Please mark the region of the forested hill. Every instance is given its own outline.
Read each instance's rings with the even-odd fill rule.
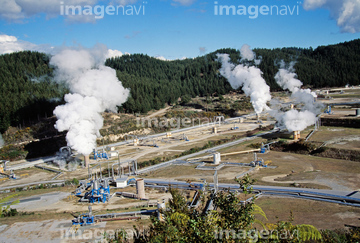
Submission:
[[[63,100],[63,96],[66,91],[65,87],[52,82],[52,70],[49,66],[49,57],[45,54],[34,52],[27,51],[10,54],[0,55],[0,58],[0,132],[4,132],[10,125],[27,125],[32,121],[36,121],[43,117],[52,116],[53,109]]]
[[[146,112],[152,109],[159,109],[166,103],[171,104],[177,101],[179,97],[187,99],[198,95],[202,96],[224,94],[232,90],[229,84],[219,73],[220,63],[216,61],[216,53],[229,53],[233,62],[237,63],[240,58],[239,50],[232,49],[222,49],[209,54],[192,59],[164,61],[141,54],[127,55],[117,58],[108,59],[105,64],[116,69],[118,78],[123,82],[124,86],[131,88],[131,96],[121,109],[130,112]],[[50,116],[54,108],[61,100],[66,91],[64,87],[52,82],[52,69],[49,65],[49,57],[41,53],[25,51],[17,53],[0,55],[0,132],[4,132],[10,125],[27,124],[42,117]],[[332,86],[356,85],[360,84],[360,39],[331,46],[322,46],[315,49],[286,48],[269,50],[270,49],[255,49],[257,56],[262,56],[262,61],[259,67],[263,72],[263,76],[273,91],[280,89],[275,82],[274,77],[278,69],[278,64],[282,59],[287,62],[296,61],[295,68],[299,78],[306,85],[314,88]]]
[[[126,55],[121,57],[108,59],[105,64],[116,69],[118,77],[126,87],[131,87],[131,97],[123,108],[127,111],[135,111],[146,112],[152,109],[158,109],[166,103],[172,103],[180,97],[187,95],[194,96],[202,96],[218,94],[223,94],[231,90],[229,83],[219,74],[220,63],[216,61],[216,53],[229,53],[233,63],[237,63],[240,58],[239,50],[232,49],[221,49],[204,56],[192,59],[169,61],[162,61],[142,54]],[[273,78],[278,70],[280,61],[284,60],[285,62],[296,61],[295,68],[298,77],[305,85],[314,88],[353,85],[360,85],[360,39],[352,41],[328,46],[321,46],[315,49],[290,48],[274,49],[254,49],[255,53],[263,59],[259,66],[263,73],[264,78],[273,92],[280,89]]]

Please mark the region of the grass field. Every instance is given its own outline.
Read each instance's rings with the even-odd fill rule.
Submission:
[[[335,148],[360,150],[360,129],[353,128],[337,127],[322,127],[318,130],[320,131],[315,132],[309,140],[309,141],[318,142],[326,142],[328,147],[335,147]]]
[[[254,202],[261,207],[266,214],[269,221],[267,221],[262,217],[256,217],[265,223],[275,223],[278,221],[288,220],[291,212],[293,213],[294,219],[293,224],[309,224],[313,225],[319,229],[334,229],[345,228],[344,224],[359,226],[360,208],[345,206],[332,203],[327,203],[309,200],[277,197],[266,197],[268,196],[259,198]]]

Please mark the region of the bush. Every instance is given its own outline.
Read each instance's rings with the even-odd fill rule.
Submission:
[[[79,184],[79,180],[75,178],[73,178],[72,183],[76,185],[77,187]]]

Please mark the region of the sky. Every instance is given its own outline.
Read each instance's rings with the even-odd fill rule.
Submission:
[[[115,56],[127,53],[141,53],[168,60],[197,57],[221,48],[231,48],[240,49],[243,44],[247,44],[254,48],[302,47],[306,48],[339,43],[360,38],[360,0],[220,0],[213,1],[203,0],[48,0],[0,0],[0,54],[24,50],[35,50],[50,53],[62,46],[80,46],[91,47],[98,43],[104,44],[110,49],[109,56]],[[76,12],[71,11],[76,8]]]

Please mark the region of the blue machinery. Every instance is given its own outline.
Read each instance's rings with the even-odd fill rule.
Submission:
[[[259,166],[267,167],[267,165],[265,165],[264,160],[262,158],[258,158],[256,153],[254,153],[254,159],[251,163],[250,161],[250,166],[254,167]]]
[[[81,225],[79,226],[91,225],[95,223],[95,218],[93,214],[92,216],[92,209],[90,205],[89,207],[89,212],[87,213],[81,214],[76,218],[72,220],[72,225]]]
[[[93,154],[94,154],[93,158],[94,160],[99,159],[109,159],[108,154],[103,150],[102,152],[96,151],[94,148]]]
[[[117,220],[122,220],[127,219],[125,220],[134,219],[140,219],[142,214],[143,215],[153,215],[159,210],[145,210],[129,212],[117,213],[102,214],[98,215],[93,215],[91,206],[89,206],[88,213],[84,213],[79,215],[79,216],[72,220],[72,225],[75,226],[81,226],[92,225],[100,221]]]
[[[331,111],[331,106],[328,106],[326,110],[324,112],[325,114],[329,114],[329,115],[334,113]]]
[[[101,180],[99,179],[95,179],[90,183],[90,187],[88,184],[87,188],[91,187],[91,190],[85,193],[83,197],[79,200],[82,202],[86,202],[95,203],[95,202],[100,203],[100,202],[104,203],[108,201],[110,197],[110,188],[108,179]],[[76,191],[76,195],[81,195],[82,192],[81,189]]]

